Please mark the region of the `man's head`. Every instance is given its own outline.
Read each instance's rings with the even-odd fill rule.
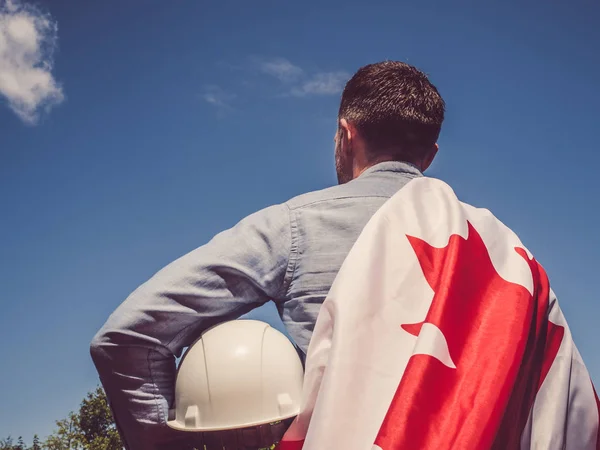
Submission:
[[[410,65],[400,62],[386,61],[361,67],[348,82],[343,92],[338,117],[338,130],[336,134],[336,168],[339,182],[344,183],[357,177],[363,170],[379,162],[395,160],[412,163],[423,171],[430,165],[437,151],[437,142],[444,116],[445,103],[434,85],[430,83],[426,75]]]

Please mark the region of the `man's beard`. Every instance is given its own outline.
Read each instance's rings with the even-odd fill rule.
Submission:
[[[345,152],[342,152],[341,143],[341,139],[338,139],[335,146],[335,161],[337,177],[339,184],[345,184],[353,179],[353,171],[352,162]]]

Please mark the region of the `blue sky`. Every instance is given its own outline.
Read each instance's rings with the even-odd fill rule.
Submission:
[[[596,138],[600,102],[599,3],[586,0],[568,2],[379,2],[338,1],[302,3],[265,1],[176,2],[134,1],[74,2],[47,0],[36,3],[42,15],[13,1],[4,4],[0,29],[0,51],[0,247],[3,253],[0,262],[0,350],[4,361],[0,375],[0,435],[47,435],[98,381],[88,353],[89,340],[111,312],[133,289],[170,261],[200,245],[247,214],[301,193],[334,184],[333,139],[340,86],[359,66],[384,59],[404,60],[426,71],[447,101],[447,117],[440,141],[440,153],[429,173],[450,183],[465,202],[489,208],[515,231],[546,268],[578,345],[596,384],[600,384],[600,357],[597,352],[599,303],[595,283],[598,276],[600,159]],[[23,20],[11,28],[7,25],[16,14]],[[275,320],[270,309],[258,317]]]

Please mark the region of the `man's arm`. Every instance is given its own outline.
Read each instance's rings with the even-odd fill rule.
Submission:
[[[175,376],[175,358],[200,335],[202,331],[217,323],[236,318],[271,299],[284,298],[290,274],[287,269],[292,266],[292,234],[289,209],[283,204],[266,209],[247,217],[231,229],[219,234],[208,243],[168,265],[135,291],[118,307],[92,341],[91,354],[108,397],[120,431],[129,450],[175,450],[174,442],[187,437],[166,427],[168,410],[173,401]]]

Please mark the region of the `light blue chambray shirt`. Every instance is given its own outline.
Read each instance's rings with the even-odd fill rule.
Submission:
[[[348,183],[299,196],[283,204],[269,207],[245,218],[234,227],[215,236],[211,241],[168,265],[135,291],[118,307],[92,341],[91,353],[128,450],[173,450],[184,436],[166,427],[169,406],[173,401],[176,369],[175,358],[207,328],[222,321],[235,319],[270,300],[274,301],[289,333],[301,351],[306,352],[319,310],[343,262],[365,225],[382,204],[411,180],[422,175],[414,166],[398,162],[385,162],[373,166],[356,179]]]

